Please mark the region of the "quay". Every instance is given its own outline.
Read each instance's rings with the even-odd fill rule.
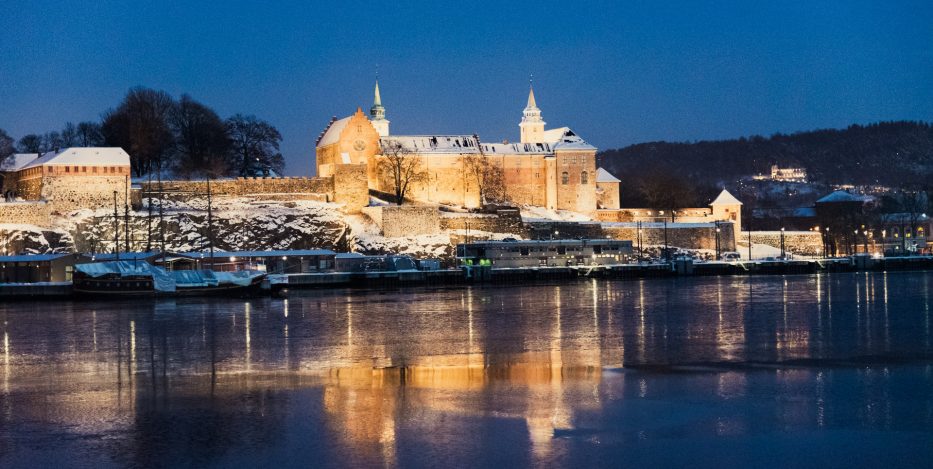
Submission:
[[[270,274],[263,285],[264,293],[276,295],[287,294],[289,290],[332,288],[391,288],[424,285],[455,285],[478,284],[519,285],[541,281],[571,281],[582,278],[623,279],[705,276],[786,275],[799,274],[876,271],[933,270],[933,256],[877,257],[858,255],[852,257],[791,260],[714,261],[696,262],[689,259],[676,259],[670,262],[649,262],[618,264],[512,267],[499,268],[488,265],[464,265],[454,269],[345,272],[340,271],[309,273]],[[33,299],[66,299],[72,297],[72,282],[0,283],[0,300]]]

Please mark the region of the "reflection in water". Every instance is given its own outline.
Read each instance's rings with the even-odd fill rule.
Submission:
[[[876,430],[920,431],[927,440],[933,424],[929,290],[933,274],[871,274],[587,282],[507,288],[422,289],[404,292],[312,291],[287,299],[162,301],[147,303],[7,303],[0,305],[3,327],[0,462],[51,464],[68,460],[79,446],[89,463],[104,460],[114,464],[167,465],[182,461],[219,465],[274,461],[294,465],[296,454],[337,465],[433,464],[435,458],[467,458],[481,464],[599,463],[599,454],[636,462],[639,451],[652,454],[653,443],[712,437],[751,438],[766,432],[846,427]],[[765,395],[769,406],[754,403]]]

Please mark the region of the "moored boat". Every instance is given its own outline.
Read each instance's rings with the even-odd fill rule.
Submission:
[[[249,296],[259,292],[266,273],[248,270],[232,272],[215,272],[208,270],[167,271],[159,267],[143,262],[121,261],[76,264],[73,279],[73,291],[77,296],[100,298],[116,297],[159,296],[205,296],[209,295],[240,296]]]

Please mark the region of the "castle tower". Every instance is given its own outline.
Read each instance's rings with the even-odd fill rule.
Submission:
[[[530,87],[529,95],[527,105],[523,112],[523,116],[520,124],[521,134],[520,143],[538,143],[542,142],[545,123],[542,118],[541,111],[536,105],[533,89]]]
[[[389,135],[389,127],[390,121],[385,118],[385,108],[382,106],[378,80],[375,82],[374,99],[374,103],[370,110],[370,115],[372,124],[381,138]]]

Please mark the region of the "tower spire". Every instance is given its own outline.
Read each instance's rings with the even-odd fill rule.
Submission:
[[[523,111],[523,116],[520,124],[521,134],[521,143],[539,143],[543,137],[545,123],[542,117],[541,110],[537,107],[533,89],[533,74],[529,78],[529,93],[526,107]]]
[[[381,101],[381,97],[378,80],[378,71],[374,88],[374,103],[370,110],[371,121],[380,136],[389,136],[389,122],[385,117],[386,111]]]

